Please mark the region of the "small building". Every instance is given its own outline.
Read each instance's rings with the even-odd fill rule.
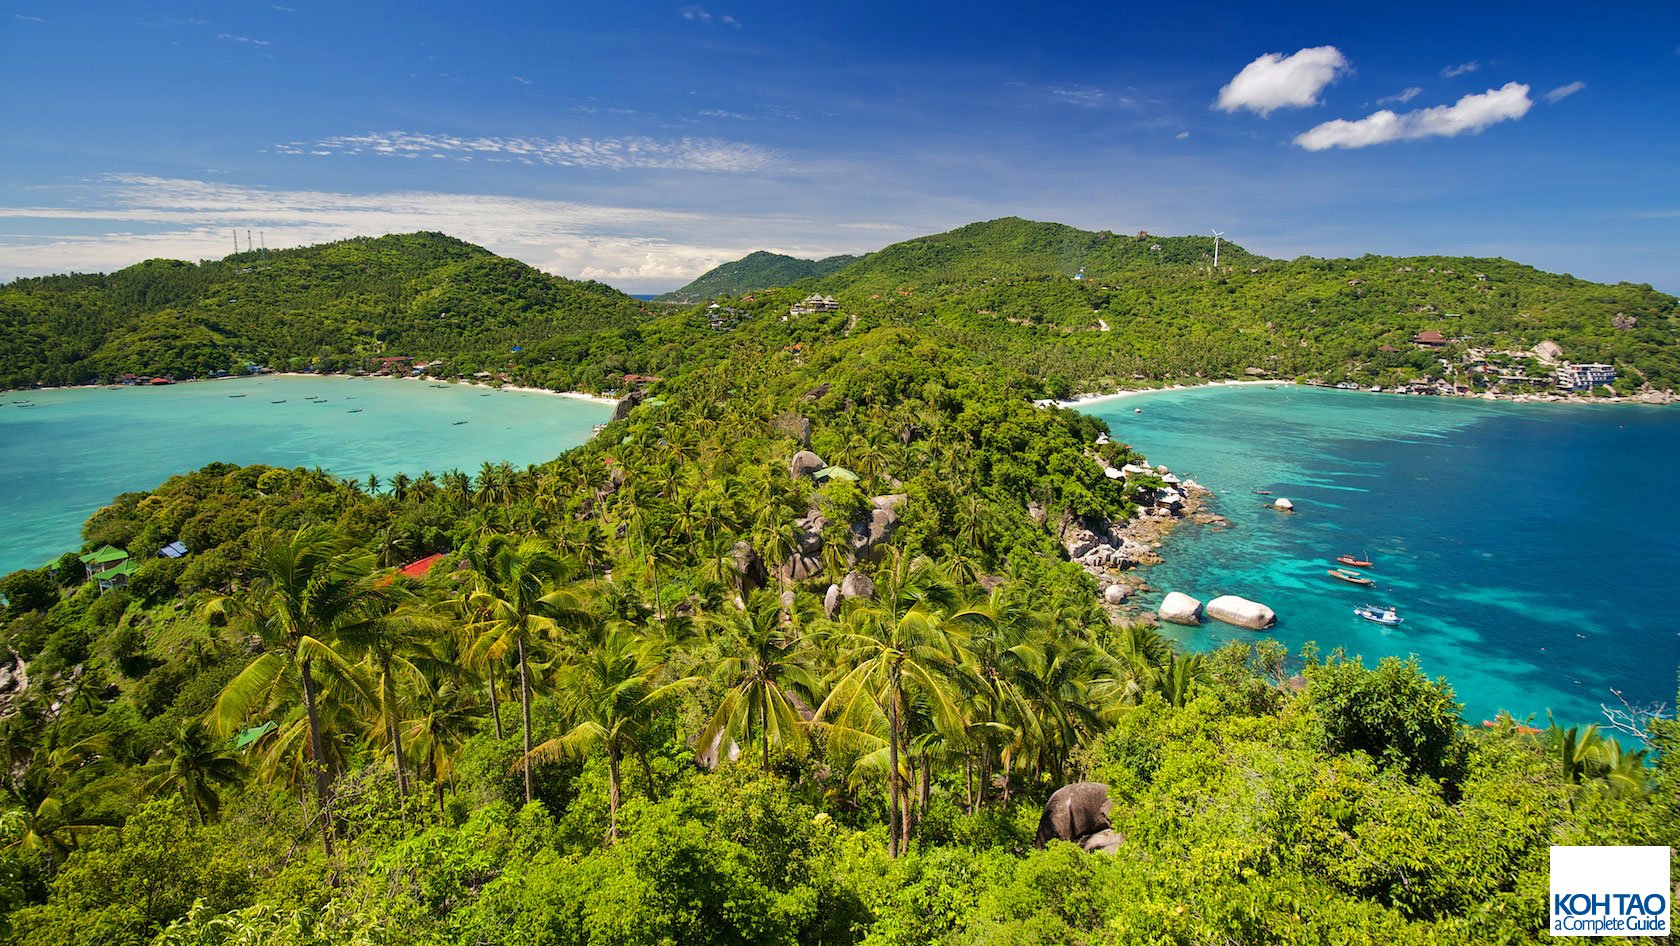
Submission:
[[[1555,370],[1556,383],[1559,388],[1567,390],[1586,390],[1596,386],[1612,384],[1616,379],[1616,374],[1612,366],[1607,364],[1566,364]]]
[[[127,552],[110,545],[106,545],[99,549],[81,556],[80,560],[84,565],[85,575],[88,580],[96,580],[101,591],[116,587],[125,587],[136,568]]]
[[[838,312],[840,308],[839,303],[831,296],[825,296],[814,294],[789,309],[790,315],[799,315]]]
[[[163,547],[158,553],[160,557],[175,559],[183,557],[187,554],[189,550],[181,541],[177,540]]]
[[[1420,347],[1437,348],[1445,346],[1450,341],[1440,333],[1433,330],[1427,330],[1415,334],[1412,339],[1412,343]]]

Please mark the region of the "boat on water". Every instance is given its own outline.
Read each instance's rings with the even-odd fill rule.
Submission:
[[[271,404],[282,404],[287,403],[287,399],[281,399],[279,400],[275,400],[271,401]]]
[[[358,413],[364,410],[361,408],[354,408],[356,409],[351,409],[346,412],[348,413]]]
[[[1334,561],[1344,565],[1360,568],[1366,568],[1373,567],[1373,562],[1367,558],[1357,558],[1350,554],[1342,554],[1335,557]]]
[[[1268,490],[1253,489],[1251,492],[1256,495],[1272,495],[1272,491]]]
[[[460,421],[453,422],[452,426],[453,425],[457,426],[466,424],[468,422],[465,420],[458,420]]]
[[[1355,615],[1366,620],[1389,626],[1395,626],[1402,623],[1403,619],[1393,606],[1379,607],[1368,605],[1364,605],[1354,608]]]
[[[1133,410],[1135,414],[1140,414],[1143,412],[1141,408],[1137,408]]]
[[[229,398],[243,398],[248,396],[247,394],[243,394],[228,395]]]
[[[1330,576],[1349,583],[1362,586],[1373,586],[1375,581],[1352,569],[1331,569],[1326,573]]]

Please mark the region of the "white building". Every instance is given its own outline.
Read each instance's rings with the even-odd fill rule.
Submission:
[[[1555,374],[1558,387],[1568,390],[1586,390],[1596,386],[1612,384],[1616,379],[1615,371],[1610,364],[1566,364],[1556,369]]]

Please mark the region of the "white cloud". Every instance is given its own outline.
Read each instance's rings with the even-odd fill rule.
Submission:
[[[780,152],[749,144],[708,139],[586,138],[463,137],[452,135],[395,131],[325,138],[307,145],[294,142],[274,146],[279,153],[297,154],[306,148],[335,154],[407,157],[432,156],[479,158],[499,163],[615,170],[638,169],[690,170],[718,172],[759,172],[785,170],[788,166]]]
[[[1306,107],[1319,104],[1319,93],[1350,68],[1348,61],[1337,48],[1329,45],[1302,49],[1287,57],[1280,53],[1267,53],[1250,63],[1220,90],[1215,107],[1230,113],[1245,108],[1264,116],[1279,108]]]
[[[288,13],[296,12],[296,8],[282,5],[272,5],[272,9],[273,9],[279,12]]]
[[[1296,137],[1293,142],[1310,152],[1334,148],[1358,148],[1395,141],[1434,137],[1451,137],[1466,133],[1475,134],[1494,124],[1523,117],[1532,106],[1528,85],[1512,82],[1500,88],[1477,94],[1467,94],[1453,105],[1432,107],[1400,114],[1384,109],[1357,121],[1337,120],[1323,123]]]
[[[41,17],[18,14],[13,14],[13,18],[20,21],[27,22],[38,23],[43,22]]]
[[[1444,78],[1452,78],[1479,70],[1481,64],[1477,61],[1469,61],[1458,65],[1445,67],[1440,71],[1440,75]]]
[[[527,86],[531,85],[531,80],[525,78],[520,76],[512,76],[511,79],[519,84]]]
[[[740,113],[722,109],[700,109],[697,114],[703,117],[720,118],[735,120],[748,121],[752,120],[751,116]]]
[[[679,284],[722,262],[762,247],[809,257],[859,251],[859,246],[822,242],[831,227],[803,218],[697,213],[531,198],[414,191],[356,195],[334,192],[272,189],[193,180],[118,174],[74,189],[70,207],[0,207],[0,220],[26,221],[32,235],[0,232],[0,278],[68,271],[109,271],[149,258],[204,259],[226,255],[230,229],[263,230],[267,246],[276,248],[418,230],[441,231],[566,277],[605,279],[629,291],[655,291]],[[833,226],[871,231],[895,226],[867,220]]]
[[[681,8],[679,12],[683,19],[693,22],[698,22],[708,24],[715,22],[737,29],[741,28],[741,23],[733,15],[715,15],[699,5],[689,5]]]
[[[1186,131],[1181,131],[1174,137],[1178,140],[1184,140],[1190,138],[1190,132]]]
[[[1545,94],[1546,102],[1554,104],[1584,89],[1587,85],[1582,81],[1574,81],[1567,84],[1553,89]]]
[[[267,41],[253,38],[246,36],[223,33],[216,35],[215,39],[242,44],[247,44],[261,47],[265,47],[271,44]]]
[[[1423,92],[1423,88],[1414,86],[1407,88],[1396,94],[1377,99],[1377,104],[1403,104],[1412,100]]]

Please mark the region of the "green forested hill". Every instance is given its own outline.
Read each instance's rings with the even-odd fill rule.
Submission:
[[[347,241],[298,249],[245,253],[198,264],[167,260],[147,261],[114,273],[20,279],[0,287],[0,387],[79,383],[132,373],[192,377],[237,368],[247,361],[280,366],[360,367],[379,354],[456,358],[461,368],[505,365],[512,350],[610,327],[631,326],[643,317],[636,301],[604,285],[557,278],[442,234],[418,233]]]
[[[855,261],[857,257],[842,255],[833,256],[818,260],[809,260],[758,250],[739,260],[728,262],[710,270],[682,288],[660,295],[656,301],[684,303],[696,303],[727,295],[739,295],[758,289],[791,285],[807,279],[825,276]]]
[[[1680,389],[1680,309],[1675,298],[1644,285],[1594,283],[1496,258],[1435,257],[1271,260],[1222,241],[1219,269],[1212,269],[1213,238],[1092,233],[1061,225],[1004,218],[890,246],[773,299],[759,292],[753,302],[766,312],[812,290],[834,293],[861,325],[906,324],[1042,377],[1057,393],[1107,390],[1140,383],[1263,376],[1392,385],[1449,374],[1441,359],[1454,363],[1453,379],[1466,381],[1471,348],[1525,352],[1551,340],[1571,362],[1612,362],[1619,372],[1618,393]],[[1547,366],[1517,355],[1495,357],[1507,369],[1544,377]],[[1422,350],[1411,344],[1414,333],[1433,330],[1453,341],[1444,350]]]

